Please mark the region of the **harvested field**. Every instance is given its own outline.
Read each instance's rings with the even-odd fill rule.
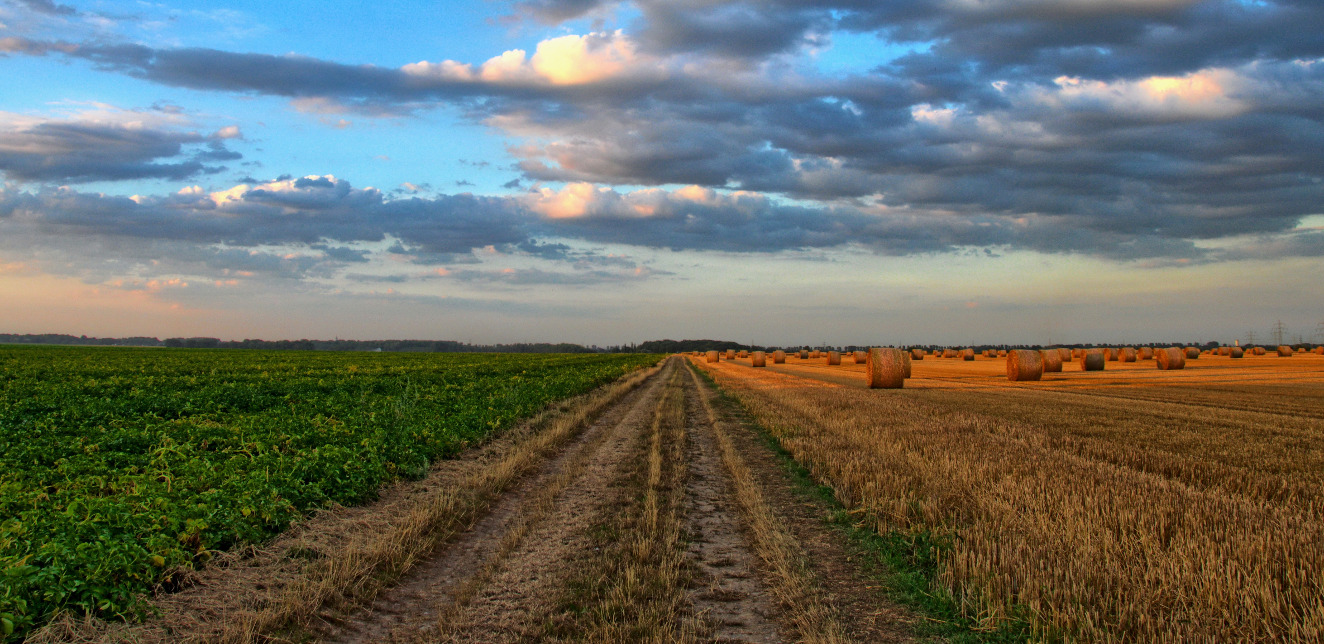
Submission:
[[[952,595],[967,615],[991,626],[1011,619],[1030,623],[1038,635],[1109,641],[1318,641],[1324,633],[1324,463],[1324,359],[1312,354],[1283,358],[1206,356],[1178,371],[1157,371],[1153,362],[1109,363],[1107,371],[1085,372],[1074,362],[1036,382],[1007,382],[1004,361],[918,361],[905,390],[867,390],[861,368],[792,362],[756,372],[737,363],[703,367],[845,504],[882,534],[922,535],[948,543],[932,590]]]

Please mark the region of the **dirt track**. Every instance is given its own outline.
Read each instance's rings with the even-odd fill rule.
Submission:
[[[849,631],[869,641],[905,639],[902,613],[886,606],[844,561],[845,555],[815,515],[794,499],[771,453],[744,426],[726,421],[712,391],[677,358],[610,407],[559,451],[492,504],[490,511],[367,605],[351,611],[324,611],[310,633],[325,642],[482,642],[635,638],[721,642],[852,641]],[[719,432],[729,444],[738,427],[739,448],[751,458],[725,454],[753,465],[752,478],[777,502],[801,506],[767,527],[753,528],[718,444]],[[793,566],[770,560],[763,542],[775,540]],[[806,617],[793,602],[815,607],[819,615]]]

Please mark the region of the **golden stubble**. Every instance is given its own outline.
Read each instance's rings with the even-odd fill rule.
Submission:
[[[1311,366],[1299,357],[1243,365],[1203,357],[1182,372],[1160,372],[1151,361],[1103,372],[1055,374],[1040,383],[997,382],[1005,360],[916,362],[916,378],[905,390],[867,391],[848,365],[830,371],[792,363],[783,369],[749,369],[738,363],[700,364],[847,506],[880,531],[935,532],[952,536],[953,549],[943,554],[935,584],[952,593],[965,613],[989,627],[1019,611],[1044,638],[1056,634],[1089,640],[1248,641],[1312,641],[1324,637],[1324,423],[1319,414],[1275,401],[1322,399],[1320,360]]]

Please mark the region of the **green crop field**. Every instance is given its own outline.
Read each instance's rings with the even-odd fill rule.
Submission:
[[[313,507],[370,501],[385,482],[424,475],[432,461],[451,455],[559,399],[582,393],[661,358],[653,355],[437,354],[337,353],[33,347],[0,347],[0,625],[5,639],[19,637],[63,609],[110,618],[133,617],[143,611],[143,596],[173,568],[203,564],[211,552],[271,537]]]

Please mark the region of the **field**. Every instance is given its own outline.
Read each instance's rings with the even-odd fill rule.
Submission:
[[[1,350],[0,563],[4,619],[31,642],[402,642],[653,641],[660,642],[1319,641],[1324,629],[1324,355],[1201,357],[1167,372],[1144,360],[1086,373],[1075,361],[1035,382],[1009,382],[1004,358],[916,360],[903,389],[867,389],[863,364],[791,357],[756,369],[750,357],[708,362],[706,357],[383,354],[26,348]]]
[[[0,618],[5,640],[22,635],[60,609],[110,618],[136,617],[144,610],[143,595],[161,583],[168,591],[173,577],[238,544],[263,542],[315,508],[359,503],[375,498],[382,485],[396,479],[422,477],[434,461],[447,458],[557,401],[588,391],[660,358],[647,355],[388,354],[5,347],[0,348]]]
[[[788,359],[786,364],[754,370],[746,359],[711,364],[693,357],[801,462],[870,528],[914,543],[917,557],[937,557],[931,592],[948,595],[965,615],[989,627],[1011,620],[1029,624],[1038,637],[1112,641],[1317,641],[1324,636],[1324,381],[1324,356],[1298,354],[1289,358],[1200,356],[1180,371],[1157,371],[1153,361],[1108,364],[1104,372],[1082,372],[1075,362],[1037,382],[1007,382],[1004,359],[953,360],[930,357],[912,363],[913,377],[902,390],[865,390],[862,365],[827,366],[824,360]]]

